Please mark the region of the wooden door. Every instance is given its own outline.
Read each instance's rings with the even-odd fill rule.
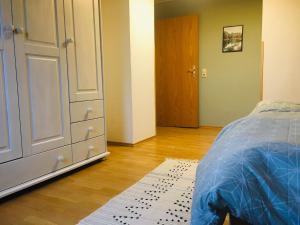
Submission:
[[[23,151],[25,155],[29,155],[60,147],[71,143],[70,132],[69,104],[68,93],[67,67],[65,41],[64,11],[63,0],[13,0],[13,18],[16,29],[15,42],[18,81],[19,87]]]
[[[19,111],[18,105],[17,86],[15,66],[12,23],[11,6],[10,0],[1,0],[0,3],[0,163],[15,159],[22,157],[22,153],[20,132]]]
[[[156,96],[157,122],[158,126],[192,127],[199,127],[199,75],[198,71],[199,57],[199,21],[197,16],[186,16],[169,19],[160,20],[156,22]]]
[[[100,25],[99,20],[100,17],[99,12],[99,4],[98,0],[65,0],[66,33],[68,42],[67,48],[68,58],[68,66],[70,90],[70,96],[71,102],[100,99],[103,99],[101,72],[102,74],[101,57]]]

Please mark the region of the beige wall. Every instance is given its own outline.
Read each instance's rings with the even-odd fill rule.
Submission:
[[[211,0],[207,1],[199,0],[186,0],[184,1],[176,0],[156,5],[156,14],[157,18],[164,18],[192,14],[199,15],[200,21],[200,59],[199,63],[200,69],[206,68],[208,71],[208,78],[204,79],[200,79],[200,125],[224,126],[232,121],[244,116],[251,112],[255,106],[260,101],[261,85],[261,38],[262,16],[262,0]],[[223,26],[228,26],[231,25],[244,25],[244,48],[243,52],[235,53],[222,53],[222,34]]]
[[[269,100],[283,100],[287,101],[300,102],[300,68],[299,64],[300,56],[300,0],[264,0],[263,11],[263,39],[265,48],[264,49],[264,99]]]
[[[154,73],[154,11],[154,5],[153,0],[102,0],[103,45],[104,57],[104,86],[106,102],[107,134],[108,140],[113,142],[134,143],[146,139],[155,135]]]

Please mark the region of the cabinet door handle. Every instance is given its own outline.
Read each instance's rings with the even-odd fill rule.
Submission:
[[[16,34],[20,34],[25,33],[25,29],[21,27],[16,27],[13,29],[13,33]]]
[[[0,28],[1,30],[0,34],[3,34],[4,38],[8,39],[13,37],[14,33],[15,35],[25,33],[25,29],[21,27],[17,27],[12,24],[10,25],[4,25],[0,24]]]
[[[72,38],[67,38],[64,43],[64,46],[67,47],[68,47],[69,44],[74,43],[74,39]]]

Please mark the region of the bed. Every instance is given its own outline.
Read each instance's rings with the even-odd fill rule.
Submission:
[[[193,199],[191,225],[214,225],[223,224],[225,217],[229,213],[235,223],[239,221],[244,224],[260,225],[275,224],[300,224],[300,104],[295,104],[280,102],[261,102],[250,115],[232,123],[222,130],[208,154],[199,164],[197,171],[195,189]]]

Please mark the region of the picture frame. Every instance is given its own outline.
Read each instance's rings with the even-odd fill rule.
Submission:
[[[224,53],[241,52],[243,51],[244,31],[244,26],[242,25],[237,25],[233,26],[227,26],[223,27],[223,33],[222,48],[222,52]]]

